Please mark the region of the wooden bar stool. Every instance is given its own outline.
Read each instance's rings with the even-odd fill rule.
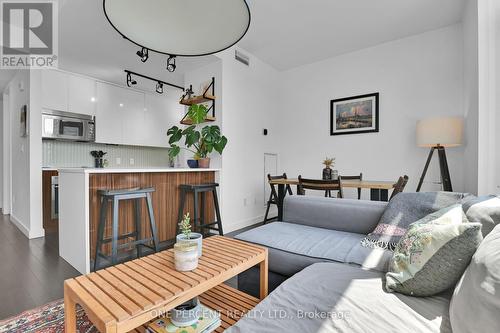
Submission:
[[[115,266],[118,262],[118,250],[132,246],[136,247],[138,257],[142,257],[142,247],[147,247],[157,252],[159,248],[157,232],[152,204],[151,193],[156,190],[153,188],[133,188],[135,189],[117,190],[102,190],[98,192],[101,197],[101,205],[100,218],[98,228],[94,264],[94,271],[104,267],[100,267],[100,259],[105,259],[109,261]],[[135,231],[127,234],[119,235],[119,203],[124,200],[134,200],[134,213]],[[148,212],[150,229],[152,237],[141,239],[141,202],[142,198],[146,200]],[[111,201],[113,209],[112,216],[112,237],[104,239],[104,232],[106,224],[108,206]],[[111,242],[112,252],[111,256],[105,255],[102,251],[102,245]],[[124,239],[133,238],[136,240],[118,245],[118,241]],[[152,241],[152,246],[147,244]]]
[[[179,223],[182,221],[186,198],[191,193],[193,193],[194,202],[193,219],[193,224],[194,230],[198,230],[203,236],[210,235],[210,231],[217,231],[219,235],[223,236],[223,231],[217,192],[218,183],[210,183],[206,184],[199,184],[195,185],[187,184],[183,184],[179,186],[181,191],[180,195],[181,203],[180,201],[177,229],[177,235],[179,232]],[[205,220],[205,213],[206,193],[208,192],[212,192],[212,194],[216,216],[216,221],[208,223]],[[201,194],[201,207],[199,210],[199,194]]]

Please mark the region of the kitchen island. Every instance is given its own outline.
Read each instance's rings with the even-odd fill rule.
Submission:
[[[94,256],[100,210],[100,203],[99,190],[108,190],[127,189],[141,187],[154,187],[155,191],[152,196],[153,208],[160,244],[169,245],[175,240],[180,198],[179,184],[196,184],[217,182],[218,176],[218,169],[192,169],[170,168],[144,169],[110,169],[72,168],[70,169],[59,169],[59,255],[79,271],[83,273],[89,273]],[[125,234],[134,231],[133,210],[133,202],[121,202],[119,214],[119,234]],[[149,236],[148,222],[145,201],[142,205],[142,230]],[[205,204],[206,220],[214,219],[212,199],[207,198]],[[111,210],[108,210],[108,222],[105,229],[105,237],[111,237]],[[184,212],[192,212],[193,204],[192,198],[188,198]],[[103,248],[106,252],[110,251],[110,244],[106,244]]]

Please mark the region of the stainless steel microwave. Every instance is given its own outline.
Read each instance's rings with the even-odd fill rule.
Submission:
[[[54,139],[78,141],[89,142],[95,142],[95,117],[93,116],[73,113],[48,110],[43,110],[42,115],[42,138],[49,139]]]

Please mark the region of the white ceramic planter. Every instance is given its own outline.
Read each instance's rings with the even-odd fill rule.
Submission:
[[[176,241],[179,242],[188,241],[192,242],[196,242],[198,245],[198,256],[201,257],[202,255],[202,247],[203,235],[199,233],[192,232],[189,240],[187,239],[186,238],[184,234],[178,234],[176,237]]]

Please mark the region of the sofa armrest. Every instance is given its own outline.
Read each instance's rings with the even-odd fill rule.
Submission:
[[[336,230],[361,234],[368,234],[375,228],[387,205],[385,202],[345,199],[328,198],[308,196],[286,196],[284,204],[283,222],[295,223],[310,226]]]

